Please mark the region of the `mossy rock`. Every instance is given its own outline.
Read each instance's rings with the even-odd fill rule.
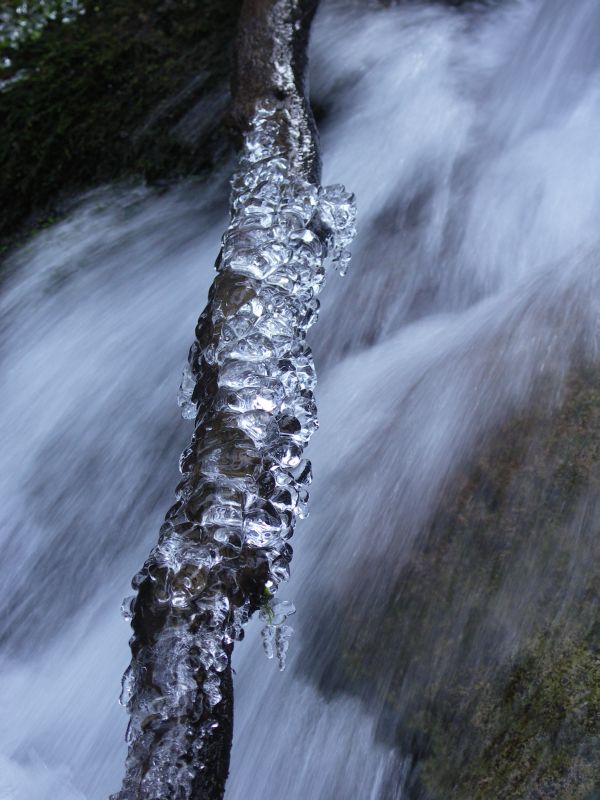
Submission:
[[[335,659],[326,671],[329,691],[353,691],[379,713],[380,735],[412,759],[411,800],[596,800],[600,797],[600,497],[600,374],[596,369],[578,369],[567,383],[560,408],[537,407],[499,429],[471,464],[460,469],[448,486],[432,522],[416,539],[409,557],[395,576],[387,605],[374,622],[372,609],[351,604],[346,617],[338,618],[344,600],[336,598]],[[378,574],[375,565],[361,565],[362,574]]]
[[[11,65],[0,68],[0,80],[15,80],[0,91],[0,236],[8,237],[32,212],[50,214],[66,195],[117,179],[139,177],[152,181],[193,174],[204,174],[229,155],[230,148],[223,120],[228,101],[232,47],[241,0],[107,0],[103,3],[82,1],[84,12],[68,23],[51,22],[9,52]],[[6,43],[0,49],[0,62],[8,53]]]

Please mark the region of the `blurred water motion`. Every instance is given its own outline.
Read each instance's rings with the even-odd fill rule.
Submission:
[[[227,799],[402,800],[411,786],[412,761],[396,728],[421,687],[415,678],[394,685],[385,679],[396,652],[426,685],[445,669],[459,669],[464,650],[451,651],[456,664],[423,663],[417,623],[390,635],[388,613],[391,593],[443,502],[454,475],[505,422],[541,397],[549,409],[559,405],[573,364],[597,359],[599,299],[597,219],[600,211],[600,52],[596,45],[600,8],[595,1],[525,0],[456,10],[435,3],[363,8],[352,2],[326,2],[317,20],[312,48],[312,88],[321,128],[326,183],[340,181],[357,193],[360,231],[348,277],[330,276],[313,345],[320,378],[318,396],[321,427],[310,450],[315,472],[310,517],[297,531],[291,584],[285,592],[297,606],[288,670],[280,675],[261,655],[258,625],[236,651],[236,737]],[[190,428],[178,418],[175,394],[196,318],[204,304],[226,212],[226,197],[218,180],[207,188],[188,185],[159,196],[143,190],[106,190],[83,199],[67,220],[40,235],[13,257],[2,293],[2,583],[5,608],[0,618],[3,681],[0,687],[0,796],[16,800],[99,800],[117,788],[121,777],[125,715],[116,702],[130,634],[117,613],[129,579],[153,543],[177,481],[177,459]],[[505,627],[495,642],[497,662],[513,654],[531,626],[523,599],[547,590],[547,563],[533,553],[530,571],[513,570],[493,598]],[[383,640],[382,676],[360,682],[338,664],[351,622]],[[589,541],[581,532],[586,509],[573,519],[566,606],[585,573]],[[484,652],[489,626],[483,618],[469,640],[472,652]],[[456,613],[457,641],[473,622]],[[386,689],[395,693],[392,720]]]

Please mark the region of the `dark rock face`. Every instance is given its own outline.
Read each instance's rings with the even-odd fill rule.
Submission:
[[[84,2],[85,12],[66,24],[51,23],[10,54],[11,65],[0,68],[0,81],[19,77],[0,91],[0,236],[8,236],[33,212],[53,213],[64,195],[106,182],[133,176],[151,181],[183,175],[202,174],[220,163],[231,152],[223,118],[228,104],[231,54],[241,0],[138,0],[134,3],[112,0],[105,3]]]

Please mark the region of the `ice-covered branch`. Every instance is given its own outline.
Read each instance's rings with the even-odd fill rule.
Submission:
[[[282,662],[286,649],[285,608],[272,599],[280,582],[288,577],[292,550],[289,542],[297,519],[305,516],[311,470],[302,452],[317,424],[314,396],[315,368],[305,335],[319,314],[318,294],[324,284],[327,261],[345,269],[349,256],[345,249],[354,234],[354,205],[342,186],[320,188],[317,150],[304,95],[303,55],[312,3],[259,1],[244,7],[238,56],[238,91],[233,115],[242,134],[241,158],[232,185],[230,221],[217,262],[217,275],[197,327],[179,399],[185,418],[195,419],[195,431],[180,460],[182,478],[155,547],[132,583],[138,594],[126,603],[133,622],[132,661],[123,681],[123,699],[130,713],[126,775],[118,800],[160,800],[222,797],[228,766],[232,727],[231,652],[251,614],[262,606],[271,608],[274,628],[269,631]],[[257,59],[263,68],[243,85],[247,65]]]

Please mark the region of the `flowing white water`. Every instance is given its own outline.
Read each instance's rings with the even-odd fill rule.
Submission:
[[[226,195],[219,195],[222,219],[210,214],[193,186],[160,198],[130,191],[95,194],[65,222],[38,237],[18,258],[16,277],[3,292],[2,385],[2,539],[5,556],[1,563],[4,606],[2,617],[1,747],[0,797],[22,800],[61,798],[104,798],[119,785],[124,759],[124,712],[117,702],[122,671],[128,663],[128,628],[120,618],[119,607],[135,570],[144,559],[173,497],[179,454],[189,436],[186,423],[179,419],[175,398],[190,335],[212,279],[212,264],[226,216]]]
[[[261,655],[257,627],[236,650],[236,733],[228,800],[366,798],[402,798],[409,767],[380,730],[384,707],[338,685],[336,694],[324,690],[336,652],[330,634],[340,610],[372,609],[372,620],[419,532],[435,510],[448,475],[512,410],[524,406],[542,378],[553,402],[576,349],[596,357],[600,297],[597,219],[600,211],[600,54],[596,45],[600,8],[596,1],[526,0],[459,12],[427,3],[365,9],[351,2],[326,3],[316,22],[312,69],[315,100],[325,112],[321,128],[326,182],[342,181],[358,194],[359,232],[351,273],[342,281],[331,275],[313,345],[321,382],[318,391],[321,428],[310,450],[315,472],[310,519],[297,528],[291,585],[284,591],[297,605],[288,670],[280,675]],[[121,783],[125,714],[116,704],[129,632],[117,613],[129,579],[153,543],[177,481],[177,458],[189,435],[189,424],[178,420],[174,397],[197,315],[204,304],[227,207],[220,189],[188,186],[159,197],[141,192],[100,193],[87,199],[67,220],[39,236],[13,259],[14,273],[2,289],[2,558],[0,796],[9,800],[102,800]]]

